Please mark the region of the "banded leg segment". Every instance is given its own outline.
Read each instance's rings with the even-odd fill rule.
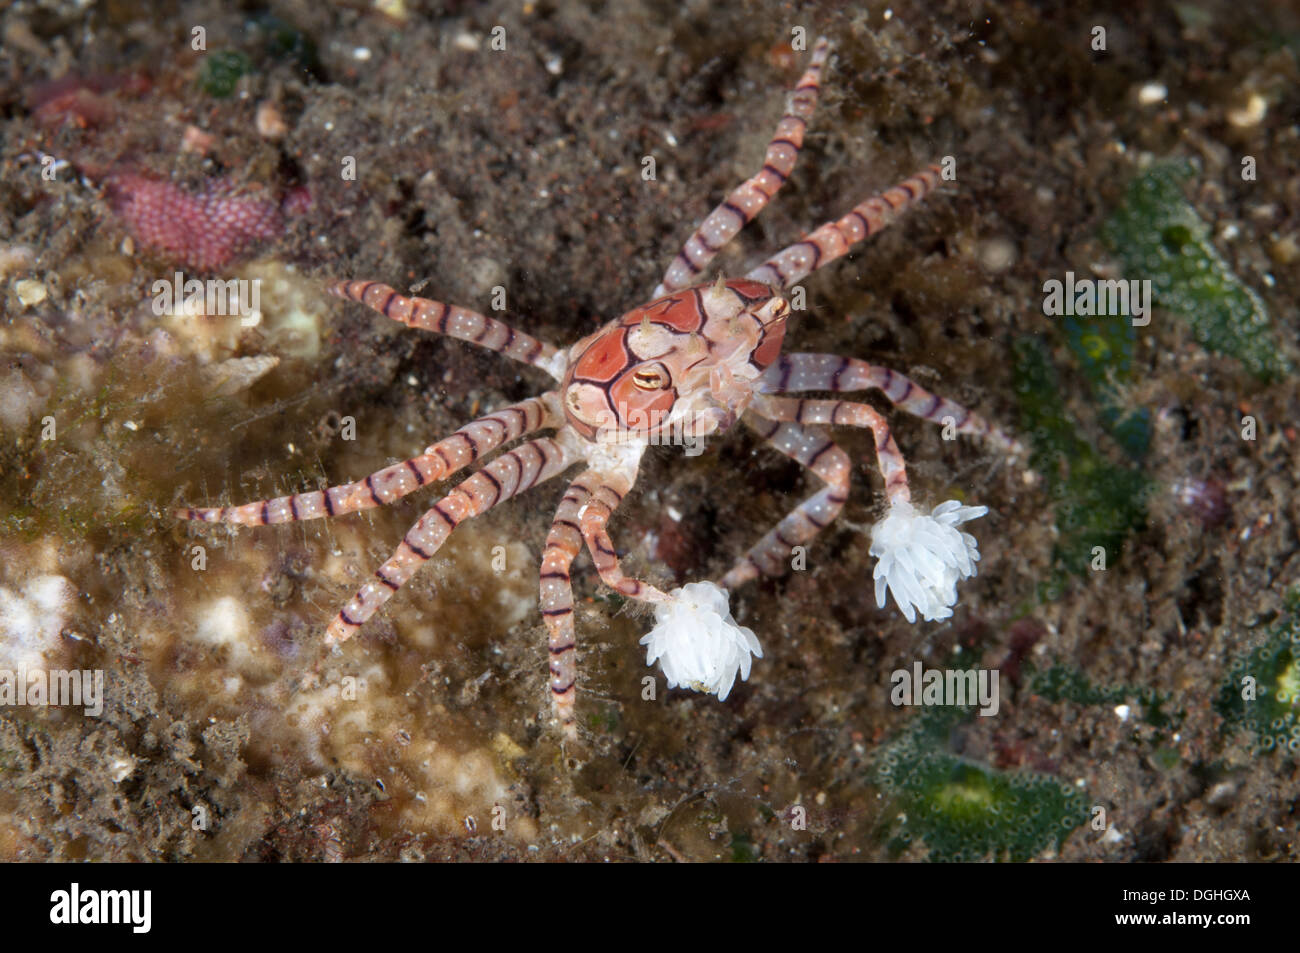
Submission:
[[[913,205],[921,200],[941,182],[941,167],[935,163],[891,188],[861,203],[840,219],[822,225],[801,241],[787,247],[747,274],[747,278],[780,288],[788,287],[817,269],[846,254],[853,245],[880,231],[898,219]]]
[[[676,256],[652,296],[652,300],[695,283],[699,274],[725,245],[767,205],[792,172],[803,144],[805,130],[815,110],[824,66],[830,50],[830,42],[820,37],[814,47],[810,64],[790,96],[786,111],[768,145],[761,170],[732,191],[699,225]]]
[[[389,286],[376,281],[332,281],[327,290],[335,296],[360,302],[380,313],[407,326],[431,331],[475,344],[546,371],[559,380],[563,371],[557,372],[554,359],[558,349],[498,320],[468,309],[420,297],[410,297],[399,294]]]
[[[329,625],[325,637],[326,644],[333,645],[348,639],[436,553],[458,524],[560,473],[577,461],[574,453],[552,438],[540,438],[528,442],[497,457],[463,481],[437,503],[408,531],[398,549],[374,574],[375,578],[360,589]]]
[[[583,472],[569,487],[559,505],[544,547],[540,576],[540,607],[548,632],[550,687],[553,714],[567,736],[576,736],[575,699],[577,670],[573,596],[571,581],[571,565],[583,546],[580,524],[581,509],[590,498],[589,482],[594,482],[590,472]]]
[[[658,588],[625,575],[622,571],[619,558],[607,530],[608,521],[631,487],[634,478],[621,473],[591,473],[585,477],[591,481],[591,497],[580,511],[579,526],[598,573],[605,584],[623,596],[647,602],[669,601],[669,596]]]
[[[445,479],[481,456],[525,434],[560,424],[552,392],[501,409],[467,424],[445,439],[430,446],[420,455],[382,469],[359,481],[318,490],[235,506],[177,509],[174,514],[180,519],[248,525],[261,525],[313,519],[344,514],[389,504],[427,484]]]
[[[851,467],[849,456],[821,432],[806,428],[795,422],[770,419],[765,408],[752,406],[741,419],[782,453],[813,471],[826,485],[801,503],[746,552],[718,583],[725,589],[730,590],[760,575],[780,576],[786,572],[792,549],[809,541],[838,515],[848,497]]]
[[[950,417],[958,432],[976,436],[1009,454],[1019,454],[1024,449],[1017,440],[960,404],[931,393],[904,376],[887,368],[856,359],[828,354],[795,353],[780,356],[759,379],[756,389],[765,394],[818,390],[844,392],[876,389],[900,409],[925,420],[942,424]]]
[[[878,463],[885,486],[885,493],[890,502],[910,502],[910,495],[904,458],[893,437],[891,426],[885,417],[867,404],[835,400],[813,400],[765,396],[755,399],[754,411],[774,421],[837,426],[851,426],[870,429],[873,433]]]

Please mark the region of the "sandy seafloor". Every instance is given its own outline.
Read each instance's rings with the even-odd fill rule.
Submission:
[[[9,860],[921,860],[932,846],[891,842],[902,809],[874,772],[873,758],[919,714],[889,703],[889,672],[915,663],[1064,666],[1099,686],[1133,686],[1133,696],[1096,703],[1036,694],[1005,671],[1001,711],[952,730],[947,753],[993,778],[1033,774],[1057,780],[1106,813],[1033,847],[1033,859],[1128,861],[1294,861],[1300,784],[1294,752],[1263,752],[1214,706],[1232,662],[1265,641],[1297,576],[1297,380],[1261,381],[1205,346],[1167,309],[1138,331],[1123,400],[1151,416],[1147,515],[1104,571],[1075,573],[1049,594],[1058,510],[1042,472],[892,411],[918,499],[984,503],[992,512],[971,526],[984,556],[950,621],[912,624],[875,604],[866,531],[883,510],[869,435],[841,432],[856,469],[845,517],[812,545],[805,570],[737,590],[732,609],[766,651],[726,702],[682,690],[642,700],[646,616],[610,597],[583,556],[576,566],[582,743],[565,747],[551,728],[536,574],[560,479],[459,528],[443,551],[306,685],[326,622],[438,495],[431,487],[383,510],[275,528],[189,527],[170,516],[175,505],[223,505],[351,480],[416,452],[481,412],[541,391],[545,375],[324,295],[329,277],[370,278],[483,310],[500,284],[517,327],[565,345],[644,301],[695,222],[754,169],[807,55],[789,49],[792,26],[834,38],[837,53],[797,171],[776,200],[716,262],[731,275],[940,155],[957,156],[959,179],[896,226],[805,281],[809,309],[791,328],[786,349],[843,353],[889,365],[1015,431],[1021,424],[1012,341],[1041,340],[1069,415],[1105,459],[1119,461],[1056,319],[1042,314],[1043,281],[1108,267],[1098,229],[1146,162],[1175,155],[1197,163],[1186,191],[1230,270],[1265,303],[1279,352],[1295,352],[1300,224],[1300,18],[1291,4],[1258,3],[694,3],[140,3],[16,1],[0,15],[0,431],[0,665],[104,670],[103,714],[31,706],[0,708],[0,857]],[[740,429],[696,459],[657,449],[612,527],[628,568],[663,586],[715,576],[817,483]],[[198,192],[216,180],[263,195],[306,194],[269,237],[192,276],[263,279],[263,321],[153,313],[149,288],[181,266],[123,217],[107,183],[128,170]],[[204,26],[209,50],[243,50],[251,68],[224,97],[201,85],[192,27]],[[290,43],[273,55],[247,21],[271,14],[315,44],[317,63]],[[1142,688],[1165,697],[1173,722],[1144,717]],[[1236,172],[1245,154],[1259,160],[1255,182]],[[1089,49],[1093,26],[1107,27],[1107,51]],[[1242,440],[1242,415],[1258,419],[1258,439]],[[40,176],[42,154],[58,160],[53,182]],[[343,156],[357,158],[355,182],[340,176]]]

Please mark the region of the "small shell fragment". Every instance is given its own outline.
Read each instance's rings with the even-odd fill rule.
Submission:
[[[34,279],[23,279],[14,283],[13,287],[16,295],[24,307],[31,307],[45,301],[49,294],[43,283]]]

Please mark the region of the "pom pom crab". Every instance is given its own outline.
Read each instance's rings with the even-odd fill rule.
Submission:
[[[753,633],[735,626],[724,593],[760,575],[782,575],[791,548],[805,544],[835,519],[849,495],[849,457],[824,434],[825,425],[871,429],[891,513],[875,534],[878,600],[882,606],[887,585],[908,617],[944,618],[956,596],[956,580],[974,574],[975,545],[953,524],[982,514],[983,508],[937,507],[933,517],[912,510],[904,462],[885,417],[863,402],[781,396],[790,392],[879,390],[896,406],[929,421],[951,421],[955,428],[1014,453],[1018,444],[977,415],[884,367],[834,354],[781,353],[791,306],[780,292],[888,225],[941,183],[940,167],[934,164],[819,228],[740,278],[699,282],[711,259],[775,196],[794,168],[816,101],[830,46],[820,39],[767,148],[761,170],[734,190],[704,219],[676,255],[650,300],[563,351],[490,317],[458,306],[403,294],[372,281],[337,281],[329,289],[406,325],[467,341],[540,369],[554,377],[559,388],[485,415],[414,456],[353,483],[236,506],[181,509],[176,515],[189,520],[259,525],[325,517],[381,506],[455,473],[524,437],[523,441],[493,457],[434,504],[406,534],[396,551],[338,613],[324,635],[329,646],[346,641],[429,560],[459,524],[582,464],[559,503],[542,555],[539,602],[548,632],[550,687],[555,718],[568,735],[574,734],[577,667],[570,566],[585,545],[603,582],[624,597],[654,605],[660,625],[642,641],[675,683],[726,694],[737,670],[747,677],[751,653],[762,655]],[[775,449],[813,471],[825,484],[764,535],[715,585],[669,593],[624,574],[607,528],[611,518],[635,483],[641,457],[650,444],[695,441],[727,430],[739,420],[751,427]]]

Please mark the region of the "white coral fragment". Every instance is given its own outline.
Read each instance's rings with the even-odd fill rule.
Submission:
[[[0,669],[19,670],[42,668],[57,664],[63,645],[62,631],[77,597],[77,590],[69,580],[60,575],[46,574],[29,579],[19,593],[0,586]]]
[[[672,600],[655,604],[655,627],[639,641],[647,647],[647,666],[658,661],[670,688],[683,687],[717,695],[720,701],[727,698],[738,671],[742,680],[748,680],[753,657],[763,657],[760,645],[752,630],[737,625],[731,614],[727,591],[708,581],[688,584],[669,593]]]
[[[980,558],[975,537],[956,528],[963,522],[985,515],[989,508],[965,506],[954,499],[935,506],[930,514],[919,513],[909,502],[894,502],[885,518],[873,527],[870,553],[878,558],[874,574],[878,607],[885,607],[887,589],[909,622],[915,622],[917,609],[928,622],[950,618],[957,599],[956,582],[976,574],[975,564]]]

